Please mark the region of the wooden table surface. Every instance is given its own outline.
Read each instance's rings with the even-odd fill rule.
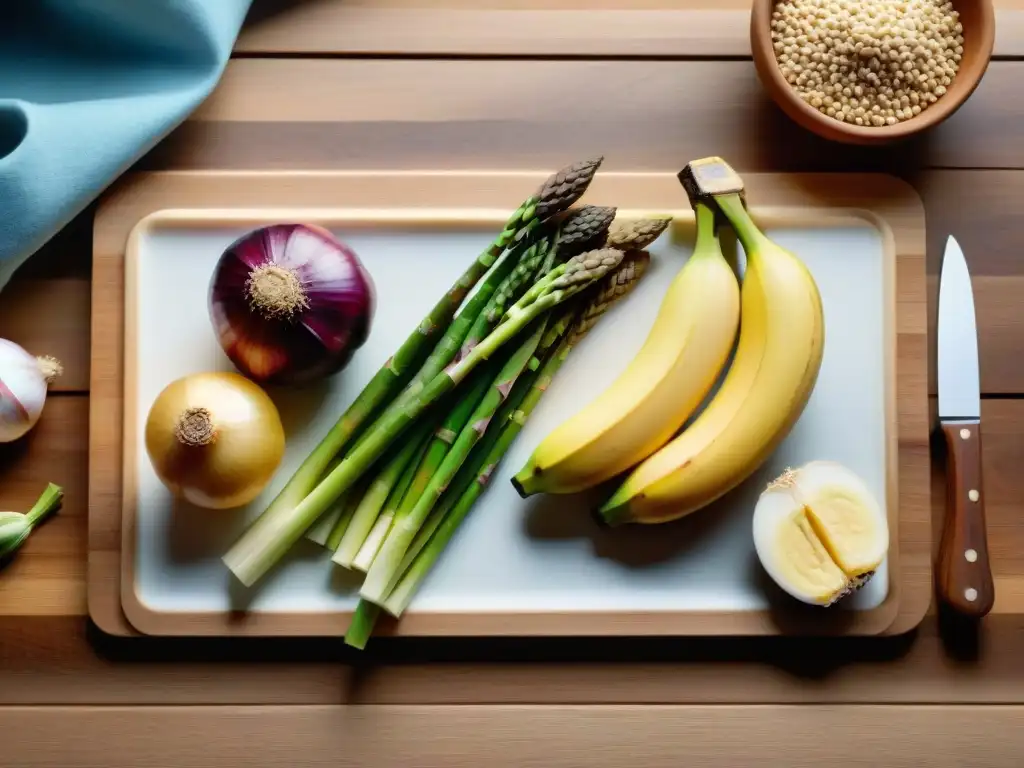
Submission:
[[[989,533],[996,580],[997,606],[977,633],[949,626],[933,614],[909,636],[877,641],[661,640],[507,642],[378,641],[361,657],[329,641],[226,642],[110,640],[88,625],[85,598],[91,214],[86,212],[25,265],[0,300],[0,336],[63,359],[67,369],[30,440],[0,448],[0,507],[25,510],[48,480],[66,487],[64,511],[38,532],[0,581],[0,766],[291,765],[623,765],[755,765],[811,766],[831,757],[841,765],[1020,766],[1023,742],[1024,666],[1019,649],[1024,630],[1024,313],[1016,310],[1024,285],[1024,1],[998,0],[997,54],[980,88],[961,111],[932,134],[896,149],[871,151],[830,145],[801,131],[765,100],[748,57],[747,0],[257,0],[220,86],[193,117],[138,163],[142,169],[551,168],[600,152],[608,170],[676,170],[695,157],[718,153],[743,170],[880,170],[897,174],[914,184],[926,204],[932,289],[943,242],[950,232],[960,239],[974,277],[980,337]],[[941,468],[936,467],[936,496],[941,499]]]

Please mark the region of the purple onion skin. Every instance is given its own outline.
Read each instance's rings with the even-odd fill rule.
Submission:
[[[255,229],[230,244],[219,259],[211,279],[208,301],[211,320],[223,351],[240,371],[259,384],[295,386],[310,383],[334,374],[344,368],[369,336],[376,305],[376,291],[371,277],[355,253],[324,228],[304,224],[277,224]],[[290,318],[265,318],[250,302],[246,284],[253,269],[270,264],[292,271],[302,285],[309,306],[297,310]]]

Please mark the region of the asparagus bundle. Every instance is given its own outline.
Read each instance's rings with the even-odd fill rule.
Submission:
[[[224,557],[224,562],[243,583],[249,586],[262,577],[313,524],[375,464],[397,438],[431,406],[462,383],[467,376],[542,314],[574,295],[619,263],[607,255],[612,251],[584,253],[552,269],[507,311],[498,325],[463,356],[458,355],[468,334],[500,285],[524,256],[538,247],[540,222],[571,204],[586,190],[600,160],[573,167],[551,178],[513,219],[506,232],[515,227],[519,235],[499,238],[503,247],[516,241],[455,318],[401,393],[382,406],[386,398],[364,398],[365,392],[356,401],[374,399],[380,414],[340,460],[335,459],[337,452],[351,441],[357,430],[343,418],[303,466],[316,465],[319,482],[311,486],[302,468],[289,482],[293,494],[282,492],[269,509],[258,518]],[[417,333],[427,333],[433,324],[433,314]],[[299,485],[311,489],[295,504]],[[370,412],[361,412],[360,424],[365,422]]]
[[[492,418],[513,387],[515,382],[533,355],[545,329],[546,321],[542,318],[531,333],[508,358],[506,362],[490,383],[483,398],[476,406],[468,422],[459,433],[450,451],[432,475],[426,488],[406,514],[396,518],[394,526],[385,541],[379,555],[372,563],[360,593],[362,597],[373,602],[382,602],[390,588],[400,575],[398,568],[411,542],[442,494],[452,481],[473,448],[484,435]]]
[[[478,429],[484,415],[474,409],[489,386],[488,402],[497,407],[493,401],[496,386],[503,396],[512,380],[510,374],[505,374],[506,385],[488,383],[493,374],[478,370],[473,387],[458,399],[445,423],[436,433],[426,452],[421,455],[412,488],[396,508],[391,504],[377,515],[381,502],[378,497],[371,508],[362,507],[366,515],[358,515],[333,559],[342,566],[368,570],[387,536],[384,560],[391,563],[392,571],[398,560],[397,551],[408,543],[429,510],[427,498],[423,497],[429,482],[433,490],[447,485],[447,479],[441,479],[444,472],[454,473],[460,456],[466,455],[465,441],[475,433],[463,431],[468,421]],[[538,266],[578,254],[585,245],[603,240],[615,214],[614,208],[587,205],[569,212],[550,236],[545,235],[526,250],[516,266],[503,280],[486,307],[477,317],[455,359],[460,362],[474,349],[503,315],[509,303],[520,298],[536,277]],[[380,579],[385,565],[378,565],[367,588],[373,590],[374,579]],[[372,516],[377,516],[372,528],[366,528]],[[395,477],[386,474],[385,483],[390,484]],[[456,450],[456,457],[449,459],[449,450]],[[357,543],[360,537],[365,537],[361,546]]]
[[[544,235],[527,247],[511,272],[505,276],[473,323],[454,359],[461,360],[484,338],[502,316],[510,301],[517,300],[535,277],[539,267],[556,258],[565,259],[580,252],[588,245],[603,240],[614,218],[615,208],[587,205],[578,209],[570,210],[551,236]],[[357,551],[359,537],[386,530],[384,522],[389,515],[381,513],[370,532],[360,525],[353,525],[333,558],[335,562],[346,567],[358,567],[357,554],[371,550],[361,548]],[[447,425],[437,436],[452,435],[446,444],[435,441],[426,455],[420,459],[422,465],[418,471],[428,478],[436,470],[463,424]],[[307,533],[307,537],[321,544],[326,544],[330,532],[340,520],[346,509],[335,503],[333,513],[325,514]],[[475,403],[475,395],[470,395],[469,399],[459,401],[466,418]],[[363,506],[364,521],[377,512],[376,508]],[[390,510],[403,515],[408,509]],[[421,371],[434,369],[428,363]]]
[[[477,314],[504,277],[500,268],[493,271],[458,315],[465,321],[452,323],[456,312],[469,293],[492,268],[506,250],[529,241],[536,229],[546,220],[573,205],[585,193],[603,160],[602,156],[572,164],[551,175],[532,196],[523,201],[507,221],[502,231],[453,284],[392,356],[375,375],[318,445],[300,466],[260,518],[288,512],[310,493],[338,455],[360,432],[370,417],[392,401],[400,391],[410,392],[437,373],[424,364],[424,357],[433,350],[437,357],[432,361],[439,371],[451,359],[441,360],[449,350],[454,354]],[[516,255],[513,251],[505,261],[507,270],[515,266]]]
[[[396,617],[401,614],[462,521],[483,492],[491,476],[572,348],[593,326],[601,315],[632,288],[643,273],[649,261],[648,253],[632,250],[619,267],[598,284],[576,311],[564,313],[540,340],[526,374],[519,377],[498,413],[466,458],[459,462],[460,470],[438,504],[438,495],[428,495],[420,506],[434,511],[415,525],[415,531],[393,528],[394,551],[387,552],[387,542],[371,568],[361,593],[362,597],[345,638],[347,644],[363,649],[382,607]],[[519,364],[511,359],[504,369],[511,372]],[[371,578],[379,568],[379,577]],[[397,552],[403,553],[396,563]],[[516,353],[524,351],[526,343]]]

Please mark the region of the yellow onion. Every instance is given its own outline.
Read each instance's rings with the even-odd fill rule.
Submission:
[[[148,414],[145,433],[146,449],[157,475],[173,494],[203,508],[222,509],[246,505],[262,492],[273,476],[283,456],[285,445],[285,434],[276,405],[260,387],[241,375],[229,372],[212,372],[189,375],[173,381],[158,395]]]

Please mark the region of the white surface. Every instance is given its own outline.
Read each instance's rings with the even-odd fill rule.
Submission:
[[[580,409],[612,381],[641,346],[667,285],[691,252],[687,232],[663,235],[652,249],[652,266],[635,292],[604,319],[571,356],[514,445],[490,486],[415,599],[410,611],[471,612],[622,610],[669,611],[731,611],[766,609],[771,590],[756,560],[751,537],[751,512],[765,481],[786,467],[814,459],[840,460],[860,475],[885,504],[883,340],[883,254],[881,233],[866,224],[841,228],[769,229],[769,234],[803,258],[819,283],[826,315],[826,345],[819,380],[807,408],[789,437],[761,470],[721,502],[673,524],[601,531],[591,519],[584,498],[564,497],[519,498],[509,481],[540,440],[569,412]],[[174,502],[155,476],[143,448],[137,456],[139,498],[136,584],[140,601],[157,611],[221,611],[243,603],[251,610],[299,612],[347,609],[355,605],[357,584],[317,546],[303,539],[289,560],[247,594],[219,559],[241,532],[245,517],[260,512],[359,390],[493,234],[496,227],[413,230],[384,225],[334,230],[357,251],[374,278],[380,299],[370,338],[348,367],[327,385],[304,392],[270,392],[280,406],[290,440],[285,460],[270,488],[246,510],[223,512],[197,510]],[[214,339],[206,309],[208,279],[221,250],[245,228],[153,229],[141,239],[138,275],[138,446],[151,402],[169,381],[191,372],[233,369]],[[845,607],[862,610],[877,606],[888,592],[886,567]]]

